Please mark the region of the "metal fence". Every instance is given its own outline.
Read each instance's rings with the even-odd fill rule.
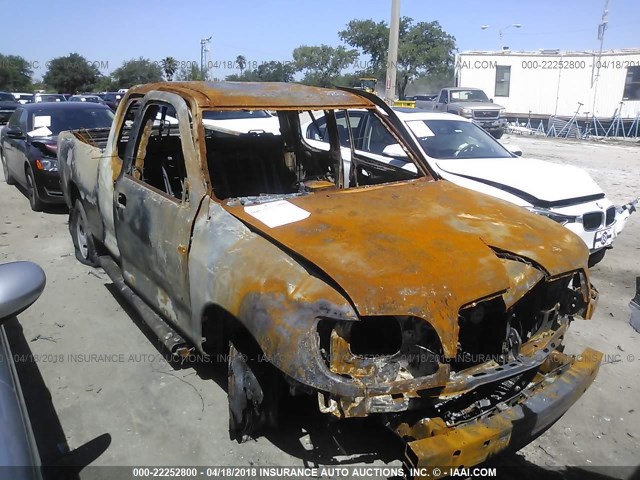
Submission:
[[[508,132],[516,134],[566,138],[586,139],[593,138],[627,138],[636,139],[640,138],[640,112],[635,119],[624,119],[617,115],[612,118],[604,119],[595,117],[579,118],[577,114],[569,119],[552,116],[545,119],[539,119],[533,120],[529,118],[525,121],[515,117],[508,125]]]

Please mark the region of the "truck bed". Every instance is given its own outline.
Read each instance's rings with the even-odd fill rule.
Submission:
[[[100,128],[96,129],[86,129],[72,130],[71,133],[79,140],[91,146],[96,147],[102,150],[106,147],[109,136],[110,130],[111,129]]]

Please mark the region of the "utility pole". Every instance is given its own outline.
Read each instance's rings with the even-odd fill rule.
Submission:
[[[392,0],[392,5],[390,27],[389,41],[387,63],[387,68],[385,90],[385,101],[392,106],[396,99],[397,65],[399,34],[400,10],[400,0]]]
[[[201,52],[200,67],[203,80],[207,80],[207,72],[208,68],[207,59],[207,52],[209,52],[209,46],[212,37],[210,37],[201,39],[200,42],[201,48]]]
[[[604,10],[601,18],[601,22],[598,26],[598,40],[600,41],[600,45],[597,60],[593,62],[592,71],[591,87],[594,88],[592,113],[595,118],[596,114],[596,109],[597,91],[599,75],[600,75],[601,59],[603,48],[604,38],[608,22],[609,4],[609,0],[605,0]]]

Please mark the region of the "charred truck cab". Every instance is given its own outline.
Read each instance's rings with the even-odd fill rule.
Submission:
[[[131,88],[120,104],[108,138],[91,131],[62,133],[58,143],[64,194],[70,209],[70,231],[80,262],[101,266],[168,348],[178,354],[195,348],[204,354],[224,347],[228,352],[230,437],[241,441],[276,423],[282,384],[293,394],[314,395],[320,411],[338,418],[375,417],[407,442],[406,463],[413,466],[472,466],[505,449],[522,447],[560,418],[593,382],[602,354],[589,349],[576,357],[563,354],[563,338],[572,320],[590,319],[598,299],[587,270],[588,250],[580,239],[563,227],[506,202],[441,181],[421,157],[412,137],[390,109],[362,93],[286,84],[171,82]],[[363,134],[347,112],[351,109],[367,109],[378,119],[367,126],[394,136],[415,168],[382,161],[375,142],[377,132],[367,132],[372,144],[356,150],[354,139]],[[325,142],[304,138],[300,126],[321,116],[326,117]]]

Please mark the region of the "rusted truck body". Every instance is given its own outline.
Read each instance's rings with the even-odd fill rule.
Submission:
[[[149,84],[130,89],[119,106],[111,132],[79,131],[62,133],[58,148],[64,194],[70,209],[70,229],[79,261],[102,266],[168,348],[178,353],[195,349],[203,354],[228,349],[230,437],[241,440],[276,422],[280,393],[316,395],[320,411],[338,418],[374,416],[407,442],[406,464],[416,466],[474,465],[507,448],[521,448],[555,422],[588,389],[598,370],[602,354],[589,348],[578,357],[563,354],[563,337],[572,320],[590,318],[598,298],[587,269],[588,250],[580,239],[562,226],[503,201],[459,187],[436,177],[392,110],[353,91],[331,90],[292,84],[176,83]],[[416,164],[416,173],[396,168],[369,151],[351,149],[351,172],[344,173],[338,132],[354,137],[353,124],[336,122],[336,112],[356,108],[371,110]],[[241,116],[257,111],[274,112],[280,125],[280,135],[262,130],[239,132],[202,124],[217,114]],[[301,117],[315,119],[320,110],[327,120],[328,148],[309,144],[300,133]]]

